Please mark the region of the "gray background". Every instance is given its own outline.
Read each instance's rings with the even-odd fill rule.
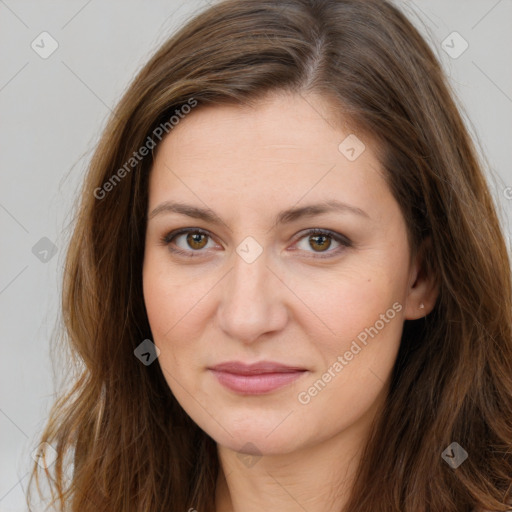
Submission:
[[[0,387],[0,512],[26,510],[23,496],[26,488],[30,458],[53,400],[62,372],[58,364],[53,372],[49,347],[59,313],[60,278],[72,219],[71,212],[84,171],[110,111],[151,52],[196,11],[207,5],[206,1],[137,0],[31,1],[0,0],[0,167],[1,171],[0,218],[2,241],[0,256],[0,324],[1,328]],[[509,238],[512,206],[507,187],[512,185],[510,165],[512,158],[512,0],[396,0],[427,38],[444,65],[457,95],[468,126],[487,162],[487,172],[505,232]],[[58,43],[58,49],[45,60],[30,47],[33,41],[42,46],[39,35],[46,30]],[[460,52],[462,43],[452,32],[457,31],[470,46],[457,59],[443,51],[443,44],[452,46],[451,54]],[[55,255],[36,249],[52,247],[44,237],[57,247]],[[47,51],[50,43],[46,38],[44,45]]]

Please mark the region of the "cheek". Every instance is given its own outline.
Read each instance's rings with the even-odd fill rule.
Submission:
[[[314,336],[313,329],[310,330],[312,360],[316,361],[315,370],[296,392],[294,398],[297,410],[305,419],[303,425],[306,436],[328,436],[349,426],[364,416],[385,392],[399,349],[403,324],[403,306],[400,301],[400,295],[394,288],[387,285],[387,280],[366,279],[330,289],[329,297],[321,300],[319,293],[317,303],[321,308],[319,315],[334,333]]]
[[[197,383],[193,381],[194,369],[204,363],[204,355],[198,348],[196,341],[203,338],[205,318],[211,314],[211,306],[208,301],[209,293],[217,281],[205,271],[203,275],[189,269],[180,271],[162,255],[149,252],[144,262],[143,275],[143,289],[145,305],[154,343],[160,351],[158,361],[170,388],[176,396],[180,395],[180,385],[184,385],[192,392]]]
[[[193,329],[196,324],[194,320],[202,311],[205,298],[215,283],[212,277],[208,278],[207,273],[200,274],[189,269],[180,269],[171,263],[166,257],[165,252],[162,254],[149,250],[145,256],[143,270],[143,286],[144,300],[151,328],[154,336],[161,342],[167,337],[174,337],[175,332],[183,329],[183,325]]]
[[[340,428],[354,421],[364,413],[384,390],[395,362],[400,343],[403,326],[403,310],[405,274],[399,260],[377,258],[376,254],[364,261],[362,257],[357,263],[347,264],[338,274],[315,279],[315,287],[304,288],[300,291],[306,303],[315,305],[315,313],[329,329],[329,334],[315,337],[316,341],[312,340],[319,360],[323,363],[302,387],[296,399],[303,409]]]
[[[374,256],[344,265],[344,269],[329,275],[316,273],[313,287],[308,279],[309,286],[301,280],[296,281],[296,292],[306,304],[310,305],[316,315],[303,316],[302,330],[309,333],[312,360],[317,361],[315,371],[301,387],[295,398],[301,410],[323,419],[337,428],[342,428],[362,415],[383,391],[394,365],[400,344],[403,325],[404,283],[406,279],[402,266],[396,263],[384,263],[384,258]],[[322,428],[315,420],[313,428]]]
[[[161,260],[153,251],[149,250],[145,255],[143,267],[143,287],[144,301],[149,322],[153,337],[153,341],[161,351],[164,347],[163,341],[173,330],[180,317],[180,310],[183,306],[183,302],[179,300],[180,293],[178,287],[169,278],[166,271],[165,266]],[[161,353],[159,360],[163,360],[163,354]]]
[[[303,330],[308,331],[312,334],[317,332],[318,340],[322,340],[323,350],[338,352],[361,332],[378,322],[378,327],[382,327],[381,315],[387,315],[385,320],[395,317],[397,312],[392,305],[403,301],[404,277],[401,272],[396,271],[397,265],[386,267],[381,264],[369,264],[361,260],[359,264],[353,263],[344,265],[343,269],[337,272],[321,273],[317,271],[311,274],[311,279],[304,275],[289,277],[290,287],[305,306],[301,308],[302,313],[295,316],[296,321],[302,325]],[[398,322],[387,322],[386,326],[390,325]]]

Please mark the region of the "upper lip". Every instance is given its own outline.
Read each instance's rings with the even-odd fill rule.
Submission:
[[[214,366],[210,368],[212,370],[241,375],[250,375],[270,373],[289,373],[299,371],[305,371],[306,369],[301,367],[285,365],[277,362],[267,361],[258,362],[250,364],[246,364],[238,361],[229,361]]]

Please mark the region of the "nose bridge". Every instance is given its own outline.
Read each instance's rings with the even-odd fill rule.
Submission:
[[[230,336],[241,341],[249,342],[257,338],[265,332],[281,328],[286,320],[287,314],[279,291],[280,287],[273,282],[277,280],[268,266],[268,255],[260,245],[260,249],[250,240],[246,240],[239,245],[233,257],[233,268],[226,277],[218,312],[220,327]]]
[[[237,248],[237,254],[234,260],[234,267],[230,279],[232,297],[236,297],[238,302],[262,297],[265,293],[265,284],[268,284],[270,271],[267,267],[268,262],[267,254],[261,254],[253,259],[246,259],[238,253]]]

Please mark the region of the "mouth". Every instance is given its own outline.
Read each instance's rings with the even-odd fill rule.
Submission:
[[[308,371],[304,368],[285,365],[278,363],[265,361],[248,365],[243,363],[234,361],[220,364],[208,369],[217,379],[220,384],[229,389],[239,394],[250,395],[255,395],[268,393],[288,385],[302,376]]]

